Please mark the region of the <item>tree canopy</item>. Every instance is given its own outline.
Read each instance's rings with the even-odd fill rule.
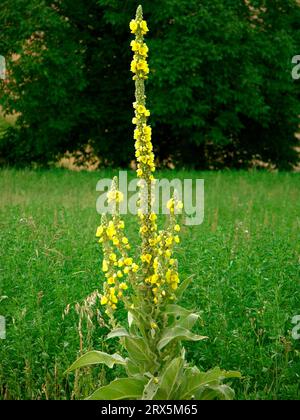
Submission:
[[[270,163],[281,169],[288,169],[297,162],[295,133],[298,129],[300,109],[300,82],[291,78],[292,57],[300,52],[300,8],[296,0],[164,0],[143,1],[144,14],[149,24],[150,32],[148,37],[150,74],[147,88],[155,150],[161,164],[171,163],[200,168],[247,167],[255,161]],[[136,1],[106,0],[3,0],[0,9],[0,54],[6,57],[8,73],[7,80],[1,80],[0,104],[5,112],[18,114],[16,126],[9,128],[0,140],[1,161],[12,164],[25,165],[35,162],[44,165],[54,161],[66,151],[93,150],[102,165],[127,166],[132,158],[132,146],[131,103],[134,99],[130,71],[130,37],[128,23],[137,5]]]

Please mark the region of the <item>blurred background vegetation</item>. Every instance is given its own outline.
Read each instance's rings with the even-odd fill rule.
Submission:
[[[151,125],[155,128],[154,143],[156,155],[161,166],[193,167],[197,169],[242,168],[264,166],[284,170],[293,168],[298,162],[296,133],[298,129],[300,110],[300,81],[291,79],[292,57],[300,53],[300,8],[297,0],[144,0],[143,9],[150,28],[148,42],[150,49],[149,60],[151,71],[147,87],[149,106],[151,110]],[[128,167],[133,157],[131,116],[132,118],[133,84],[129,70],[131,53],[129,48],[130,36],[128,23],[134,14],[138,2],[131,0],[2,0],[0,8],[0,52],[7,60],[7,78],[0,81],[0,104],[2,111],[0,126],[0,160],[2,165],[33,166],[48,166],[55,163],[68,152],[83,161],[93,162],[94,166],[109,166]]]

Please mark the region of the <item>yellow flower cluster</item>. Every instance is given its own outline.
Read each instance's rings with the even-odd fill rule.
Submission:
[[[179,238],[177,234],[174,235],[171,229],[176,233],[178,230],[179,225],[170,224],[169,230],[164,231],[160,231],[156,239],[157,247],[157,255],[152,262],[153,274],[146,278],[146,283],[150,284],[153,296],[153,301],[156,305],[164,298],[174,299],[174,291],[177,289],[179,281],[177,260],[172,257],[174,245],[179,242]],[[150,265],[152,258],[148,257],[148,261]],[[147,254],[143,257],[146,258]]]
[[[141,189],[140,197],[142,202],[143,195],[142,190],[146,189],[148,193],[146,207],[147,209],[146,213],[140,209],[138,213],[141,225],[140,232],[142,239],[142,253],[140,257],[142,263],[144,280],[147,285],[150,292],[150,296],[155,304],[159,304],[160,301],[165,298],[174,299],[174,292],[178,286],[179,280],[177,268],[177,260],[172,258],[173,248],[180,240],[177,234],[180,230],[180,226],[176,223],[174,215],[182,207],[182,203],[178,202],[175,198],[170,199],[167,206],[170,211],[170,222],[168,230],[161,231],[157,235],[157,214],[148,211],[151,206],[151,198],[149,198],[149,191],[154,181],[154,174],[155,168],[153,148],[151,140],[151,127],[147,125],[147,118],[151,115],[145,104],[144,81],[149,71],[148,65],[146,60],[148,53],[148,48],[144,41],[143,36],[148,30],[146,22],[142,19],[142,13],[138,10],[136,18],[130,22],[130,26],[131,32],[135,34],[135,40],[131,41],[131,47],[134,54],[133,60],[131,64],[131,71],[135,74],[133,78],[136,85],[136,100],[133,104],[135,115],[132,121],[136,126],[134,131],[135,147],[135,154],[137,161],[137,176],[144,182],[139,184]]]
[[[104,283],[101,301],[101,305],[107,305],[106,313],[109,315],[115,310],[120,299],[125,299],[124,291],[128,289],[128,281],[132,273],[136,273],[139,268],[137,264],[133,262],[132,258],[128,256],[128,251],[130,247],[128,239],[124,234],[124,221],[120,219],[117,209],[112,219],[108,221],[104,215],[101,224],[97,229],[96,235],[99,239],[99,242],[103,244],[104,258],[103,257],[102,268],[106,279]],[[107,194],[108,201],[117,205],[123,198],[123,194],[117,188],[117,179],[114,178],[111,189]]]
[[[131,31],[131,33],[135,34],[139,32],[143,35],[147,33],[149,30],[147,26],[147,22],[145,20],[139,19],[141,20],[133,19],[132,19],[129,24]]]
[[[148,49],[147,45],[143,42],[143,35],[147,33],[148,29],[146,21],[142,20],[142,18],[137,18],[131,21],[130,24],[131,33],[136,34],[136,39],[131,41],[131,47],[134,54],[133,59],[131,63],[131,72],[135,74],[133,78],[134,80],[141,79],[147,79],[147,75],[149,72],[149,68],[146,59],[148,55]]]
[[[135,155],[138,163],[137,168],[137,176],[145,178],[145,174],[151,180],[155,179],[152,174],[155,170],[153,148],[151,140],[151,127],[143,123],[139,123],[141,116],[137,109],[140,106],[134,104],[136,111],[136,115],[137,127],[134,131],[135,147],[136,150]]]

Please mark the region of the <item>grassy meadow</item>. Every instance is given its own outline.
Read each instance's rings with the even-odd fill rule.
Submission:
[[[187,343],[188,358],[204,370],[218,365],[223,368],[240,370],[243,376],[241,381],[232,382],[238,399],[300,399],[300,340],[292,340],[292,316],[300,314],[300,173],[234,172],[170,172],[159,172],[157,177],[205,178],[205,217],[202,225],[182,228],[182,241],[177,250],[181,278],[194,274],[194,280],[185,295],[183,305],[201,311],[201,322],[196,331],[208,336],[208,340],[197,343]],[[86,376],[87,380],[73,375],[65,376],[64,371],[76,359],[79,349],[91,347],[101,350],[115,345],[104,341],[106,330],[102,323],[100,306],[96,304],[88,328],[83,320],[81,340],[78,331],[78,315],[74,306],[97,289],[101,290],[101,251],[94,236],[100,217],[94,208],[98,194],[95,189],[98,180],[118,172],[74,172],[56,169],[47,171],[0,170],[1,253],[0,278],[0,314],[6,318],[6,340],[0,340],[0,399],[64,399],[75,398],[73,389],[77,387],[85,395],[88,387],[102,383],[111,378],[112,373],[104,368]],[[126,216],[127,233],[133,243],[137,243],[137,226],[133,216]]]

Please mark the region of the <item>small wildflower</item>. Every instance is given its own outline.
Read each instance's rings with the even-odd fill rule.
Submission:
[[[101,299],[100,303],[102,304],[100,305],[106,305],[108,302],[108,300],[106,296],[102,296]]]
[[[103,226],[99,226],[97,229],[96,233],[96,237],[101,237],[103,233],[104,229],[103,230]]]
[[[127,258],[124,260],[124,264],[128,266],[130,266],[134,263],[133,262],[132,258]]]

